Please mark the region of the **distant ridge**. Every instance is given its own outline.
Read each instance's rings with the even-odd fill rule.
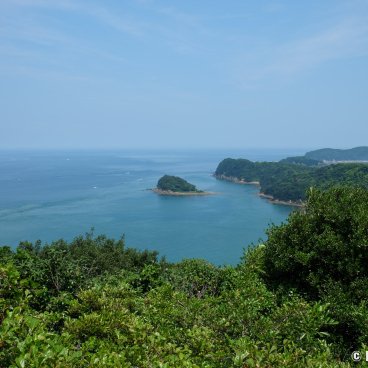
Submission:
[[[305,155],[305,157],[311,159],[319,161],[352,161],[350,160],[359,161],[368,161],[368,146],[360,146],[362,147],[357,147],[349,149],[336,149],[328,148],[320,149],[308,152]]]
[[[362,146],[349,149],[338,149],[326,148],[315,150],[308,152],[303,156],[288,157],[279,161],[285,163],[290,163],[308,166],[317,166],[323,164],[337,162],[353,162],[368,161],[368,146]]]

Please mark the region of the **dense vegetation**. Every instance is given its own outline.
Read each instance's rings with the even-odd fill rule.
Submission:
[[[356,188],[335,188],[325,192],[311,190],[305,211],[292,213],[285,224],[270,227],[266,244],[248,250],[237,267],[217,267],[203,260],[184,260],[173,265],[157,257],[157,253],[126,248],[123,239],[116,241],[105,237],[88,234],[69,243],[62,240],[43,246],[39,243],[22,242],[14,252],[8,246],[0,249],[0,367],[270,367],[351,367],[350,351],[367,349],[368,326],[368,191]]]
[[[289,163],[301,165],[312,166],[317,166],[322,164],[322,162],[317,160],[313,159],[303,156],[294,156],[292,157],[288,157],[279,161],[281,163]]]
[[[157,188],[164,191],[181,192],[199,192],[196,187],[192,184],[189,183],[185,180],[179,177],[175,176],[164,175],[164,176],[160,178],[157,184]]]
[[[356,163],[346,164],[338,164],[319,167],[315,167],[284,162],[254,162],[244,159],[235,159],[227,158],[220,163],[217,168],[215,174],[218,178],[225,177],[230,177],[250,182],[255,181],[259,181],[262,193],[273,196],[276,199],[288,201],[301,201],[305,200],[306,192],[310,187],[315,187],[325,189],[337,185],[351,185],[355,186],[368,187],[368,165]]]

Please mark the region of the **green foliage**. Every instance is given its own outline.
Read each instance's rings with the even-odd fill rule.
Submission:
[[[311,296],[323,294],[325,286],[330,282],[337,283],[345,290],[351,292],[359,301],[366,295],[360,295],[361,287],[368,278],[368,190],[356,188],[334,188],[325,193],[316,189],[310,190],[305,212],[294,212],[289,218],[288,222],[280,226],[275,226],[268,230],[268,239],[265,251],[267,274],[269,278],[283,284],[288,283],[301,290],[305,290]]]
[[[261,366],[284,367],[286,362],[292,366],[302,362],[312,367],[314,362],[326,367],[343,366],[336,361],[326,340],[325,329],[333,323],[329,316],[328,306],[320,303],[307,302],[294,296],[278,306],[276,297],[266,286],[257,273],[262,261],[262,247],[248,252],[247,260],[237,267],[217,267],[203,260],[187,260],[163,267],[156,263],[147,262],[143,267],[100,276],[84,286],[73,295],[69,290],[57,293],[52,284],[48,285],[52,294],[46,310],[39,311],[31,304],[32,296],[28,291],[28,281],[22,284],[21,274],[12,266],[7,266],[7,281],[2,283],[3,294],[9,302],[3,306],[5,317],[0,329],[0,366],[13,367],[195,367],[208,367]],[[11,293],[5,294],[10,287]],[[13,289],[10,285],[19,286]]]
[[[225,177],[229,177],[250,182],[251,181],[259,181],[261,188],[261,192],[276,199],[288,201],[300,201],[305,200],[307,190],[311,187],[326,189],[338,185],[345,185],[358,186],[368,188],[368,165],[355,163],[349,164],[338,164],[326,166],[317,166],[297,165],[284,160],[279,162],[253,162],[243,159],[235,159],[227,158],[220,163],[217,168],[215,174],[218,178]]]
[[[22,298],[22,291],[20,287],[20,275],[17,269],[12,264],[2,265],[0,263],[0,324],[5,317],[6,311],[11,309],[15,306],[19,304]]]
[[[2,246],[4,247],[0,247],[0,264],[5,264],[9,262],[11,262],[13,254],[11,248],[8,246]]]
[[[230,367],[267,367],[271,368],[298,367],[351,368],[350,351],[355,350],[365,351],[368,338],[368,294],[367,248],[368,234],[368,191],[357,188],[336,188],[326,192],[311,190],[305,211],[292,213],[287,223],[269,228],[267,242],[248,249],[238,266],[218,267],[204,260],[192,259],[173,264],[158,260],[156,252],[142,252],[126,248],[123,239],[117,241],[88,234],[69,243],[61,240],[42,247],[40,243],[22,242],[15,252],[1,250],[0,277],[0,367],[191,367],[225,368]]]
[[[172,266],[168,274],[168,278],[172,286],[176,289],[184,293],[190,297],[202,298],[209,295],[218,295],[225,277],[225,270],[217,267],[204,260],[196,259],[186,259]]]
[[[189,183],[185,180],[179,177],[175,176],[164,175],[164,176],[160,178],[157,184],[157,188],[164,191],[181,192],[199,192],[196,187],[192,184]]]
[[[219,177],[223,176],[231,178],[235,178],[249,182],[255,181],[259,180],[259,176],[256,167],[256,163],[246,159],[237,159],[227,158],[220,162],[215,172],[215,176]]]
[[[286,302],[279,308],[275,308],[269,316],[261,318],[259,329],[256,336],[252,339],[247,335],[234,342],[234,347],[236,354],[234,360],[235,366],[260,367],[300,367],[331,366],[327,363],[332,357],[331,351],[325,339],[328,334],[324,330],[330,325],[336,324],[329,316],[327,305],[317,304],[309,304],[298,298],[292,298]]]
[[[303,156],[296,156],[292,157],[288,157],[279,161],[281,163],[290,163],[300,165],[313,166],[317,166],[322,163],[321,162],[317,160]]]
[[[366,327],[368,311],[366,303],[368,296],[368,191],[360,188],[345,188],[333,188],[326,192],[314,189],[310,191],[305,211],[293,213],[289,218],[288,222],[278,227],[274,226],[268,232],[268,239],[264,252],[265,279],[275,288],[286,290],[293,288],[311,300],[322,300],[330,304],[333,317],[338,321],[339,325],[332,329],[335,341],[341,342],[340,353],[345,349],[350,349],[366,341],[368,337]]]
[[[158,261],[157,256],[157,252],[151,251],[140,251],[130,248],[125,248],[124,239],[116,240],[110,239],[105,236],[99,236],[95,238],[90,233],[83,237],[77,237],[72,242],[68,243],[63,240],[56,241],[41,247],[39,243],[34,244],[28,243],[21,243],[14,256],[14,262],[21,271],[23,277],[28,277],[33,281],[40,285],[44,286],[55,294],[65,291],[73,292],[86,285],[94,278],[106,274],[115,274],[123,269],[136,270],[140,270],[147,264],[156,264]]]

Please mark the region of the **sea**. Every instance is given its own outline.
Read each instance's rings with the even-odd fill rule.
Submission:
[[[267,239],[266,230],[270,225],[285,222],[293,207],[272,204],[258,196],[258,187],[251,185],[241,185],[219,180],[212,176],[220,160],[228,157],[245,158],[256,161],[276,161],[285,157],[305,153],[295,149],[221,150],[105,150],[101,151],[83,150],[56,151],[36,150],[17,150],[0,151],[0,245],[7,245],[15,248],[20,242],[41,240],[43,244],[62,238],[69,241],[92,230],[94,235],[104,234],[116,238],[124,236],[127,247],[156,250],[170,261],[178,261],[189,258],[201,258],[218,265],[237,264],[247,247],[263,242]],[[166,197],[148,190],[155,187],[159,178],[164,174],[181,176],[199,189],[217,193],[207,196]]]

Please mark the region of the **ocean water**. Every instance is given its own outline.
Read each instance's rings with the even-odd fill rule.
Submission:
[[[194,257],[206,259],[216,264],[236,264],[248,246],[266,239],[265,230],[271,223],[279,224],[286,219],[292,208],[286,206],[274,205],[257,196],[258,189],[253,186],[235,184],[217,180],[211,175],[220,161],[227,157],[242,157],[254,160],[278,160],[287,156],[301,153],[294,150],[198,151],[69,151],[62,152],[50,151],[0,151],[0,244],[14,247],[22,240],[50,242],[60,238],[69,240],[94,228],[94,234],[104,234],[117,238],[124,234],[127,246],[142,249],[157,250],[171,261]],[[216,195],[195,197],[162,197],[146,189],[155,187],[158,179],[165,174],[181,176],[203,190],[216,192]]]

